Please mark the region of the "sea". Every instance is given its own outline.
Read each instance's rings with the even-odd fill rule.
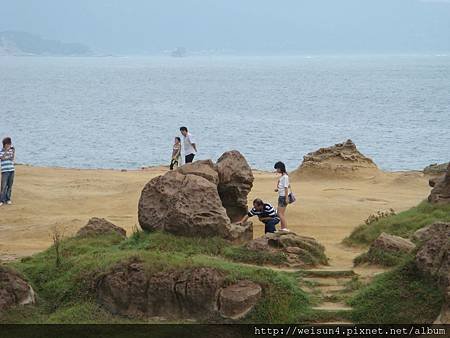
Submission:
[[[162,56],[136,57],[0,57],[0,137],[11,136],[16,150],[16,162],[39,166],[128,169],[169,164],[174,137],[180,136],[179,127],[186,126],[194,136],[199,150],[196,159],[217,159],[223,152],[234,149],[242,152],[254,169],[272,170],[275,162],[284,161],[290,171],[300,166],[304,155],[317,149],[352,139],[363,154],[372,158],[381,169],[390,171],[419,170],[432,163],[450,161],[450,55],[431,55],[346,55],[244,56],[190,56],[179,58]]]

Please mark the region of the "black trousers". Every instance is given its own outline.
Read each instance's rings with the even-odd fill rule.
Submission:
[[[185,158],[185,163],[192,163],[194,159],[195,155],[196,154],[188,154],[190,155],[186,155]]]

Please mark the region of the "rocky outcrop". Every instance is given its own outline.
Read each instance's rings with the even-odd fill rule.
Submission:
[[[223,205],[227,211],[227,213],[232,222],[238,222],[247,214],[247,197],[252,188],[254,179],[252,171],[243,155],[236,151],[230,151],[225,153],[218,159],[217,166],[217,170],[219,177],[218,191]]]
[[[35,293],[31,286],[16,272],[10,269],[0,265],[0,313],[14,306],[21,305],[27,305],[34,304],[36,301]]]
[[[253,251],[261,251],[271,255],[283,254],[286,258],[286,262],[282,265],[293,267],[309,267],[321,264],[327,264],[327,259],[324,252],[324,247],[317,242],[314,238],[296,235],[295,233],[289,232],[278,232],[276,233],[268,233],[261,237],[253,240],[246,244],[246,249]]]
[[[179,172],[168,172],[164,175],[154,178],[143,189],[139,203],[138,217],[142,230],[152,230],[161,229],[177,235],[197,236],[204,237],[219,236],[224,238],[228,236],[231,222],[226,213],[218,194],[216,185],[204,178],[196,175],[185,175]]]
[[[349,177],[372,176],[379,173],[378,166],[370,159],[359,152],[352,140],[348,140],[344,143],[340,143],[330,147],[320,149],[314,152],[306,154],[300,167],[292,173],[293,177],[323,176],[330,177]]]
[[[435,324],[450,324],[450,223],[446,223],[438,222],[419,230],[414,234],[414,238],[420,242],[420,247],[416,254],[415,263],[419,270],[423,273],[437,279],[444,292],[444,304],[438,318],[436,319]]]
[[[244,280],[232,285],[231,285],[221,290],[219,297],[219,310],[222,317],[233,319],[239,319],[244,317],[255,306],[262,295],[262,290],[261,286],[251,281]]]
[[[212,268],[191,268],[182,270],[158,272],[148,275],[141,261],[134,260],[129,262],[118,264],[108,273],[101,277],[97,282],[97,302],[111,313],[134,318],[145,317],[149,318],[154,317],[169,319],[199,319],[203,320],[216,317],[239,318],[249,312],[256,304],[261,294],[261,287],[251,282],[243,281],[231,286],[226,284],[224,274]]]
[[[77,232],[76,236],[81,237],[86,237],[102,235],[109,234],[116,234],[121,237],[126,238],[126,230],[122,228],[117,226],[103,218],[92,217],[88,222],[88,223]]]
[[[444,163],[440,164],[435,163],[428,166],[423,169],[423,173],[429,175],[441,175],[445,174],[450,163],[449,161],[448,163]]]
[[[233,224],[241,219],[247,213],[247,196],[252,186],[253,178],[251,170],[243,156],[238,151],[232,151],[223,154],[216,167],[211,160],[199,161],[183,166],[176,171],[152,179],[144,188],[141,194],[138,209],[139,222],[142,228],[149,231],[160,229],[178,235],[208,237],[218,236],[236,242],[244,242],[253,239],[253,226],[250,221],[243,224]]]
[[[446,174],[439,178],[430,180],[430,184],[433,188],[427,200],[432,203],[450,203],[450,163],[449,163]]]
[[[409,240],[398,236],[392,235],[382,232],[378,237],[371,245],[369,249],[369,255],[377,251],[381,251],[385,253],[409,253],[415,248],[415,244]]]

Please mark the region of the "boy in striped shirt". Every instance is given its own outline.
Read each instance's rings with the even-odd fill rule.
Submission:
[[[11,200],[12,187],[14,179],[15,169],[14,165],[15,155],[15,150],[12,144],[11,138],[7,137],[2,140],[3,147],[0,151],[1,171],[1,179],[0,202],[0,206],[6,203],[8,205],[12,203]]]
[[[253,201],[253,207],[243,219],[240,223],[245,223],[248,219],[248,218],[253,216],[257,216],[261,222],[265,224],[265,233],[273,233],[277,230],[275,226],[281,221],[275,209],[268,203],[264,203],[261,199],[258,198]]]

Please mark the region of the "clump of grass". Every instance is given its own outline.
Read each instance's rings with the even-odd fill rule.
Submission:
[[[403,252],[389,252],[375,248],[371,248],[368,252],[363,253],[355,258],[353,262],[355,266],[361,265],[366,263],[388,267],[396,266],[400,264],[410,257],[411,257],[411,254]]]
[[[409,260],[402,265],[390,271],[378,276],[368,285],[361,288],[348,303],[353,306],[352,319],[355,323],[378,324],[396,324],[415,323],[420,324],[433,322],[439,313],[444,298],[442,290],[438,288],[437,281],[427,276],[422,275],[417,269],[413,261]]]
[[[368,225],[364,224],[355,229],[350,236],[343,240],[346,245],[367,245],[373,242],[382,232],[407,238],[411,236],[416,231],[421,228],[438,221],[450,222],[450,205],[435,205],[424,201],[417,206],[393,216],[381,219]]]

